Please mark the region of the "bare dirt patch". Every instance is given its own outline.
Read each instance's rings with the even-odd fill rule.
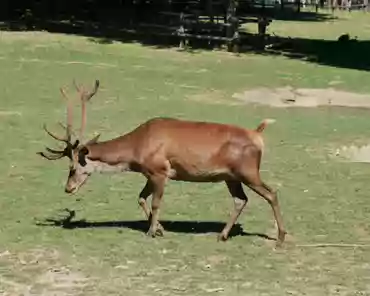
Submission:
[[[289,86],[275,89],[265,88],[259,88],[250,90],[240,93],[236,93],[231,96],[239,101],[246,103],[266,105],[268,106],[281,108],[296,107],[310,107],[310,108],[322,106],[335,106],[359,108],[370,108],[370,95],[366,94],[359,94],[345,91],[337,90],[333,88],[323,89],[308,89],[300,88],[298,89]]]
[[[358,108],[370,108],[370,94],[361,94],[338,90],[333,88],[323,89],[306,89],[302,88],[296,89],[287,85],[287,87],[273,89],[267,88],[259,88],[250,90],[240,93],[236,93],[232,96],[240,102],[251,104],[257,104],[280,108],[299,107],[307,107],[311,108],[323,106],[332,106]],[[360,146],[353,145],[340,147],[334,149],[330,152],[330,156],[334,159],[340,161],[370,163],[370,143]]]
[[[189,95],[188,98],[189,100],[209,104],[213,104],[232,105],[236,105],[240,104],[240,102],[230,101],[232,100],[227,100],[226,94],[220,91],[216,90],[209,90],[206,92]]]
[[[76,271],[69,267],[63,265],[60,261],[61,260],[58,252],[54,250],[35,249],[25,252],[16,254],[8,252],[2,252],[0,258],[0,265],[7,267],[2,271],[0,269],[0,295],[9,296],[27,295],[32,296],[36,295],[41,296],[57,296],[78,295],[85,286],[89,284],[89,279],[84,276],[81,272]]]
[[[343,146],[335,150],[331,155],[331,156],[339,161],[350,162],[370,163],[370,144],[366,145],[360,146],[350,145],[352,146]]]

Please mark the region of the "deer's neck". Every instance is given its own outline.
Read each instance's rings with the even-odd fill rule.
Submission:
[[[92,166],[91,167],[91,171],[93,172],[102,173],[119,173],[128,171],[132,171],[130,169],[130,164],[128,163],[111,164],[104,162],[98,161],[94,160],[96,161],[87,161],[88,165]]]
[[[88,146],[89,153],[87,158],[91,163],[94,167],[94,171],[103,173],[108,172],[117,172],[130,171],[131,164],[135,162],[134,156],[135,152],[134,146],[132,142],[128,137],[123,136],[119,138],[104,142],[95,143],[95,144]]]

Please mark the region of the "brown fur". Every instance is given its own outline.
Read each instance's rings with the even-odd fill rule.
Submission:
[[[218,175],[218,171],[222,171],[221,181],[236,178],[235,173],[240,165],[239,161],[246,148],[258,150],[262,148],[257,146],[260,136],[256,131],[243,129],[235,126],[214,123],[185,121],[168,118],[155,118],[146,122],[127,134],[112,140],[86,146],[89,151],[88,158],[113,165],[123,162],[127,162],[140,168],[140,172],[149,174],[152,165],[161,165],[167,169],[163,173],[169,177],[169,169],[174,168],[177,172],[175,180],[190,181],[195,178],[207,182],[213,181],[215,175]],[[257,164],[256,160],[247,159],[247,163],[242,164],[247,166],[250,161]]]
[[[94,171],[107,172],[116,172],[131,171],[141,173],[146,177],[147,181],[139,196],[139,203],[150,223],[148,234],[152,236],[163,235],[163,228],[158,222],[160,205],[166,182],[172,180],[194,182],[225,182],[230,193],[234,200],[234,209],[227,223],[217,238],[226,240],[232,227],[246,205],[248,200],[241,184],[246,185],[257,193],[269,203],[272,209],[278,229],[278,236],[277,245],[281,244],[284,240],[286,232],[284,228],[276,193],[261,180],[259,169],[264,146],[262,133],[266,127],[273,120],[267,119],[260,123],[256,129],[252,130],[225,124],[179,120],[171,118],[153,118],[142,124],[130,132],[117,138],[102,142],[98,142],[98,136],[82,145],[78,140],[82,140],[86,119],[86,103],[96,94],[100,83],[96,79],[94,88],[89,92],[75,83],[76,88],[80,95],[82,107],[82,116],[80,138],[73,143],[71,139],[72,133],[72,108],[65,91],[61,89],[62,94],[67,100],[67,118],[66,135],[62,137],[53,134],[45,128],[46,132],[55,139],[66,144],[65,150],[56,150],[47,148],[47,153],[41,152],[39,154],[50,161],[66,157],[70,158],[70,170],[65,189],[66,193],[76,193]],[[146,200],[152,194],[151,211]]]
[[[244,129],[236,126],[216,123],[187,121],[169,118],[154,118],[142,124],[130,132],[120,137],[107,141],[87,145],[88,152],[87,156],[89,160],[112,166],[127,164],[128,170],[142,173],[148,180],[140,196],[140,203],[151,222],[149,233],[154,236],[163,231],[158,223],[158,211],[165,184],[168,179],[193,182],[226,182],[230,192],[235,199],[235,211],[220,235],[220,239],[227,239],[229,231],[247,202],[247,198],[240,184],[245,184],[265,198],[272,206],[279,229],[278,243],[282,243],[285,233],[276,195],[268,186],[261,181],[259,171],[263,147],[263,141],[261,133],[268,124],[268,120],[263,121],[255,130]],[[152,206],[152,213],[147,209],[146,200],[151,193],[153,195]]]

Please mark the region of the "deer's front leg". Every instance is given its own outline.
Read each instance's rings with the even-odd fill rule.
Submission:
[[[148,179],[144,187],[140,193],[139,196],[138,202],[140,206],[143,210],[148,221],[151,223],[151,212],[149,208],[147,203],[147,199],[153,192],[153,187],[150,181]],[[163,236],[164,230],[163,226],[158,222],[157,229],[157,235]]]
[[[155,176],[150,181],[152,184],[152,210],[150,222],[151,222],[149,230],[147,234],[153,237],[155,237],[159,231],[160,232],[161,232],[158,226],[159,224],[158,220],[159,218],[159,209],[162,197],[164,192],[164,188],[166,181],[166,177],[164,176]],[[162,234],[163,236],[163,231]]]

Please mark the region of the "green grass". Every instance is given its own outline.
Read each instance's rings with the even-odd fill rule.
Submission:
[[[342,247],[315,248],[297,246],[303,244],[326,243],[370,244],[369,166],[362,164],[333,163],[328,157],[328,149],[356,141],[366,141],[369,136],[369,111],[340,108],[280,109],[248,105],[233,105],[232,93],[260,86],[276,87],[290,85],[296,87],[327,88],[334,79],[343,81],[337,88],[355,92],[370,93],[370,76],[368,72],[330,67],[279,57],[248,55],[235,56],[220,52],[198,52],[194,54],[148,48],[133,44],[119,44],[100,45],[90,42],[87,38],[43,33],[1,33],[0,70],[1,79],[0,128],[2,152],[0,156],[0,295],[69,295],[209,295],[264,295],[370,295],[370,248]],[[216,243],[216,232],[201,234],[166,231],[164,238],[150,239],[138,230],[123,227],[92,227],[69,229],[36,225],[48,218],[59,219],[65,207],[76,211],[76,220],[85,219],[90,222],[127,221],[144,219],[137,203],[137,196],[146,180],[139,175],[94,175],[77,196],[80,200],[64,194],[63,188],[68,172],[67,160],[48,162],[35,154],[47,144],[54,144],[41,129],[44,122],[51,126],[64,118],[66,110],[57,88],[63,85],[71,86],[72,78],[91,86],[95,78],[101,79],[101,89],[88,108],[88,134],[99,131],[105,139],[124,133],[150,117],[165,116],[230,123],[253,128],[264,118],[274,118],[278,121],[264,132],[267,148],[263,161],[262,174],[265,181],[278,190],[284,219],[289,236],[283,250],[273,251],[273,242],[254,236],[237,236],[225,243]],[[225,222],[232,208],[232,201],[223,184],[195,184],[171,182],[166,188],[160,219],[174,221],[203,221]],[[271,210],[262,199],[248,191],[251,198],[247,208],[238,221],[246,232],[275,235]],[[333,37],[324,23],[275,22],[277,30],[288,32],[288,27],[301,26],[305,37],[333,39],[349,25],[366,28],[365,16],[353,13],[350,20],[331,23]],[[76,109],[76,125],[79,119]],[[212,95],[217,103],[212,103]]]

